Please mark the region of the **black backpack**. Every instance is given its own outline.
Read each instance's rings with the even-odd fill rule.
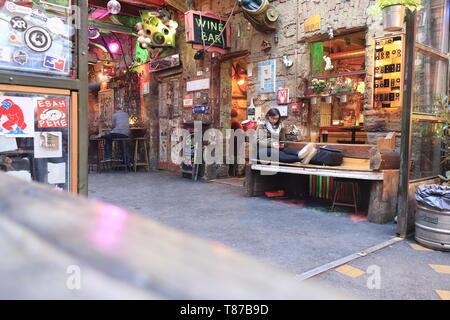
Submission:
[[[342,152],[338,149],[334,147],[330,146],[322,146],[317,149],[318,153],[311,159],[310,164],[330,166],[339,166],[342,164],[343,160],[343,156]]]

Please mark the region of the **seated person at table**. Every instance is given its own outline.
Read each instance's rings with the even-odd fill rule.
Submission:
[[[304,157],[308,158],[309,148],[304,148],[300,151],[285,147],[286,146],[278,141],[286,141],[286,132],[282,122],[280,113],[277,108],[271,108],[266,115],[266,121],[258,126],[257,135],[258,133],[258,157],[262,160],[268,160],[277,162],[292,163],[305,161]],[[272,154],[276,157],[277,152],[279,156],[279,159],[271,159]]]
[[[114,138],[128,138],[130,134],[129,127],[129,117],[127,113],[121,109],[121,107],[116,106],[115,111],[112,117],[112,128],[111,132],[105,135],[104,137],[106,141],[105,146],[105,161],[109,161],[112,160],[112,142]]]

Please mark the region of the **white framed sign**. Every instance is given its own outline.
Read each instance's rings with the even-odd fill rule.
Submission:
[[[210,81],[209,77],[204,79],[189,81],[187,83],[187,91],[190,92],[194,91],[205,90],[210,88]]]

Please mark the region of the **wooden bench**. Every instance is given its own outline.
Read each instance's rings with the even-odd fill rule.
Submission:
[[[395,136],[387,139],[379,139],[378,145],[330,144],[317,143],[317,146],[326,145],[334,146],[342,151],[344,158],[341,166],[325,166],[296,163],[292,164],[251,159],[246,171],[246,191],[248,196],[258,196],[267,191],[282,189],[295,196],[303,197],[308,195],[309,175],[351,179],[360,181],[361,194],[368,196],[362,199],[368,208],[368,220],[375,223],[386,223],[392,221],[396,214],[398,185],[399,181],[399,154],[394,151],[395,145]],[[284,142],[287,147],[300,151],[308,142]]]

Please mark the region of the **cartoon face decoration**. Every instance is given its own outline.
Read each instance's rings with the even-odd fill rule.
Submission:
[[[40,115],[40,119],[42,120],[53,121],[57,121],[62,119],[65,118],[65,114],[59,110],[55,109],[51,109],[47,110]]]

